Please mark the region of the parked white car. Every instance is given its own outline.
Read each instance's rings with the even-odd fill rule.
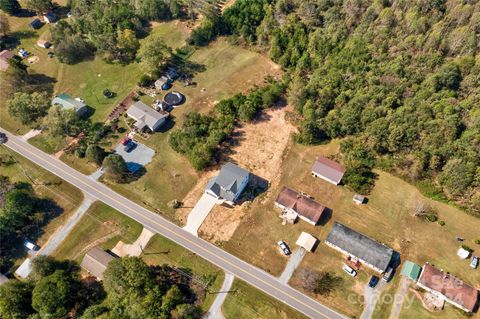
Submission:
[[[357,273],[354,269],[347,265],[344,265],[342,269],[349,275],[352,277],[354,277],[358,274]]]

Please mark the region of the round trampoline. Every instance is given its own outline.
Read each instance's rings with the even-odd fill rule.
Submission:
[[[173,106],[178,105],[182,103],[184,99],[184,97],[181,93],[174,91],[167,93],[164,97],[164,102],[168,104]]]

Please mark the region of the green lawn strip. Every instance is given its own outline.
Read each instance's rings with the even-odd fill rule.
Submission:
[[[393,278],[387,285],[380,295],[375,307],[372,317],[377,319],[389,319],[390,315],[392,309],[393,303],[397,290],[399,286],[400,279],[402,278],[400,275],[400,271],[397,271],[397,274]]]
[[[474,286],[480,281],[480,272],[472,270],[468,265],[468,261],[459,259],[456,254],[459,245],[454,236],[465,237],[465,244],[476,250],[480,248],[474,241],[478,236],[479,219],[449,205],[427,199],[412,185],[390,174],[380,171],[376,186],[368,197],[368,203],[364,205],[355,205],[352,200],[354,193],[343,186],[336,186],[310,176],[311,166],[316,157],[337,154],[339,145],[338,140],[328,144],[316,146],[293,145],[282,165],[279,186],[272,186],[262,197],[250,204],[249,208],[230,240],[223,244],[226,250],[253,264],[275,275],[281,273],[287,261],[278,251],[277,240],[284,240],[293,247],[301,232],[305,231],[319,238],[321,242],[316,252],[305,257],[300,266],[318,270],[340,272],[344,257],[322,243],[329,234],[334,221],[338,221],[366,235],[390,246],[400,253],[402,260],[410,260],[420,265],[428,261]],[[288,186],[296,190],[308,193],[318,201],[332,210],[332,216],[328,222],[314,227],[302,221],[294,225],[281,226],[281,221],[278,217],[279,211],[274,205],[275,198],[283,186]],[[424,221],[412,216],[411,212],[413,203],[419,198],[426,201],[432,205],[439,214],[439,220],[445,220],[445,226]],[[352,307],[340,293],[324,299],[326,304],[344,312],[349,309],[358,315],[361,311],[361,307]],[[347,289],[357,294],[362,294],[362,285],[368,281],[368,276],[363,280],[358,280],[358,285]],[[290,283],[297,289],[301,288],[300,284],[294,280]]]
[[[238,318],[247,319],[265,318],[286,319],[306,319],[307,317],[291,308],[283,303],[271,297],[242,281],[237,279],[235,279],[230,292],[222,306],[222,311],[226,319],[234,319]]]
[[[80,262],[87,249],[98,245],[105,249],[112,249],[120,240],[129,243],[135,241],[142,231],[143,226],[112,208],[100,202],[94,202],[92,205],[64,240],[62,244],[53,254],[57,259],[73,259]]]
[[[174,210],[167,206],[169,202],[174,199],[181,201],[195,184],[198,179],[198,175],[187,160],[181,155],[173,151],[168,142],[168,134],[158,132],[145,141],[140,139],[138,140],[156,151],[153,161],[145,166],[146,173],[137,180],[126,184],[118,184],[106,183],[116,191],[140,204],[142,204],[150,209],[155,209],[159,211],[166,217],[175,222],[175,217]]]
[[[77,188],[36,165],[32,162],[8,149],[4,147],[0,147],[0,156],[6,158],[12,156],[16,163],[11,165],[0,167],[0,175],[8,176],[12,182],[25,182],[31,184],[39,197],[44,197],[52,199],[63,210],[61,214],[51,219],[42,229],[42,234],[37,241],[38,246],[42,246],[57,228],[64,224],[65,222],[77,208],[83,200],[83,194]]]
[[[399,318],[404,319],[438,319],[440,318],[457,319],[467,318],[460,310],[446,303],[444,309],[433,312],[428,311],[422,304],[421,300],[417,297],[410,291],[406,296],[406,298],[399,316]],[[477,318],[479,317],[478,313],[471,318]]]
[[[162,236],[157,234],[152,238],[147,246],[144,250],[143,258],[147,263],[159,265],[166,264],[172,265],[186,270],[186,274],[191,272],[192,280],[202,286],[208,287],[207,292],[201,306],[203,311],[207,311],[215,299],[224,279],[224,272],[220,269],[193,253]]]

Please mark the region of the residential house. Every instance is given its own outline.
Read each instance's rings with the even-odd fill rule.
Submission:
[[[405,261],[402,268],[401,273],[401,275],[406,277],[414,281],[416,283],[420,275],[422,268],[418,265],[410,261]]]
[[[110,262],[115,259],[115,257],[103,250],[97,246],[89,250],[85,255],[82,261],[80,266],[92,275],[96,277],[100,280],[103,280],[103,274],[107,267]]]
[[[293,224],[295,221],[297,216],[307,222],[313,225],[317,225],[323,214],[325,210],[325,207],[308,196],[304,194],[298,192],[287,187],[283,187],[283,188],[277,197],[275,204],[278,207],[282,209],[282,215],[279,217],[284,218],[293,219]]]
[[[41,20],[39,18],[35,18],[35,19],[31,21],[29,25],[30,25],[30,27],[36,30],[37,29],[41,28],[42,24]]]
[[[340,164],[327,158],[323,157],[319,157],[315,162],[312,167],[312,176],[321,178],[335,185],[339,184],[345,172],[345,168]]]
[[[305,250],[309,252],[313,251],[313,250],[315,246],[318,241],[319,240],[310,234],[305,232],[302,232],[298,239],[297,238],[296,245],[297,245],[305,249]]]
[[[44,14],[43,17],[45,23],[54,23],[58,21],[58,17],[52,12],[48,12]]]
[[[350,228],[340,223],[335,222],[332,229],[325,242],[329,246],[357,260],[361,263],[380,273],[385,272],[389,266],[394,253],[393,249],[366,236],[353,230]]]
[[[84,116],[88,111],[87,105],[84,102],[84,101],[79,98],[74,98],[69,95],[65,93],[62,93],[58,95],[52,100],[52,105],[58,105],[63,109],[67,110],[74,109],[78,116]]]
[[[169,115],[167,112],[157,111],[140,101],[136,101],[127,111],[127,115],[132,118],[136,121],[134,125],[139,131],[143,131],[148,128],[151,132],[154,132],[164,124]]]
[[[4,50],[0,52],[0,70],[4,71],[5,70],[9,67],[9,60],[13,58],[14,57],[14,53],[10,50]]]
[[[417,285],[439,298],[466,312],[473,312],[477,306],[478,300],[478,291],[461,280],[433,266],[428,263],[426,263],[423,267],[420,277],[417,283]]]
[[[237,200],[249,182],[250,174],[248,171],[232,163],[229,162],[222,166],[219,174],[210,179],[205,189],[205,192],[218,199],[223,199],[227,204],[233,205]]]

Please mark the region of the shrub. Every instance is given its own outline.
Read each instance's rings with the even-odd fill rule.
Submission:
[[[445,226],[445,221],[441,220],[437,222],[439,223],[438,224],[442,226]]]
[[[138,85],[139,84],[142,87],[147,87],[152,81],[152,79],[149,75],[145,74],[144,74],[140,77]]]
[[[439,219],[438,218],[434,213],[430,213],[426,215],[426,219],[431,222],[435,222]]]
[[[476,242],[474,243],[480,245],[480,239],[477,239],[473,242]]]

